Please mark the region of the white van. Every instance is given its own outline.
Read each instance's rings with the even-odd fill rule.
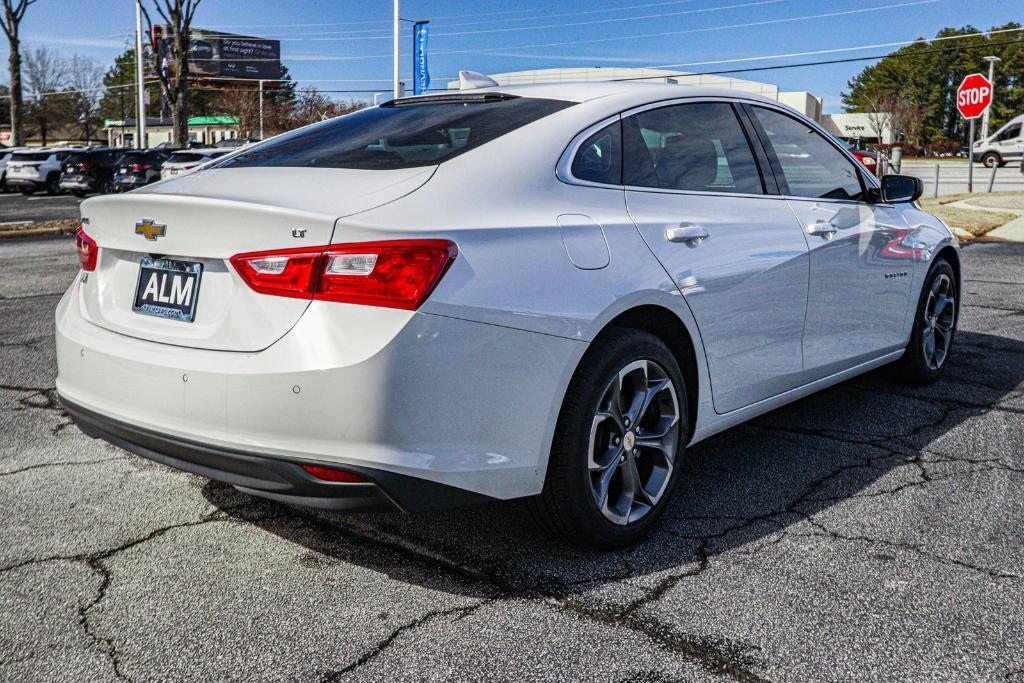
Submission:
[[[997,165],[1002,166],[1011,161],[1021,161],[1024,156],[1024,114],[1012,119],[987,138],[974,143],[973,157],[975,161],[981,161],[985,167],[991,168]]]

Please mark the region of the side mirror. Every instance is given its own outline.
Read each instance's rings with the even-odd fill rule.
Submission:
[[[923,194],[924,188],[923,180],[916,177],[900,175],[886,175],[881,180],[881,200],[887,203],[899,203],[916,201]]]

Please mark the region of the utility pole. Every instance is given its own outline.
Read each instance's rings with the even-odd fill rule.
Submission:
[[[142,13],[141,0],[136,0],[136,59],[137,81],[137,91],[136,142],[135,147],[139,149],[145,149],[146,125],[145,98],[143,67]]]
[[[988,81],[992,83],[993,93],[993,103],[994,101],[994,87],[995,83],[994,78],[994,63],[1002,60],[999,57],[990,55],[982,58],[989,63]],[[984,113],[983,112],[981,134],[980,139],[984,140],[988,138],[989,119],[989,115],[991,108],[991,103]]]
[[[393,95],[394,99],[398,99],[401,95],[399,55],[400,23],[400,0],[394,0],[393,31]]]

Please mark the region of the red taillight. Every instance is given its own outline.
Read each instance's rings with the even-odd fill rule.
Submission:
[[[96,266],[98,254],[98,246],[96,242],[85,233],[83,229],[79,228],[76,233],[76,244],[78,253],[80,257],[82,269],[85,271],[94,271]]]
[[[134,171],[149,170],[152,168],[152,165],[147,163],[141,164],[135,163],[137,164],[132,164],[128,167]]]
[[[232,263],[243,280],[255,291],[265,294],[308,299],[312,298],[316,269],[322,255],[322,248],[310,249],[297,249],[241,254],[231,258]]]
[[[230,259],[239,274],[252,289],[265,294],[415,310],[426,300],[457,255],[457,248],[454,243],[444,240],[411,240],[327,246],[315,249],[295,249],[239,254]]]
[[[302,468],[314,477],[321,480],[339,483],[368,483],[368,480],[356,474],[346,471],[327,467],[302,464]]]
[[[83,169],[83,170],[92,168],[93,164],[86,162],[84,162],[77,165],[79,169]]]

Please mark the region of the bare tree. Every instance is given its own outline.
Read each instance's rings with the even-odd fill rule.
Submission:
[[[872,132],[877,139],[879,144],[884,144],[885,134],[887,130],[891,133],[892,129],[891,127],[890,112],[886,109],[887,105],[888,97],[880,95],[876,96],[870,95],[865,95],[865,106],[867,118]]]
[[[23,101],[21,77],[21,61],[19,31],[20,24],[29,5],[33,4],[36,0],[0,0],[2,3],[3,15],[0,19],[0,24],[9,42],[10,98],[11,140],[13,146],[21,146],[24,142],[22,116]]]
[[[50,125],[51,102],[62,96],[55,93],[63,87],[67,73],[67,62],[58,54],[45,47],[27,50],[25,57],[26,84],[34,94],[33,119],[38,127],[43,146],[47,144],[47,136]]]
[[[201,0],[150,0],[156,12],[166,25],[169,34],[171,56],[176,66],[173,76],[158,64],[157,69],[161,84],[161,89],[171,108],[173,121],[172,140],[176,145],[186,145],[188,140],[188,85],[189,71],[188,56],[191,40],[191,29],[193,18]],[[154,26],[145,2],[141,4],[146,21],[150,38],[154,38]]]
[[[103,82],[104,72],[102,68],[95,60],[76,54],[69,61],[70,76],[67,83],[74,91],[71,96],[72,113],[77,123],[81,137],[91,144],[93,137],[99,128],[99,119],[100,105],[104,93]]]

